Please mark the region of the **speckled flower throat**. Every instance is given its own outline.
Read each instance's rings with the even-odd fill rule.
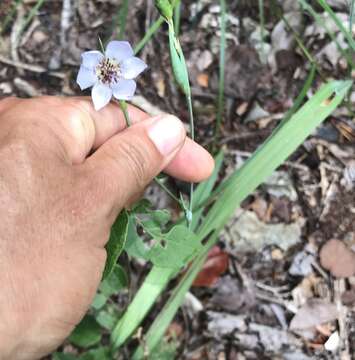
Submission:
[[[115,59],[105,58],[96,66],[96,75],[99,81],[104,84],[109,85],[118,83],[122,75],[121,69],[120,66]]]

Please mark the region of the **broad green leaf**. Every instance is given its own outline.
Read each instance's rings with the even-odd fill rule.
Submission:
[[[163,268],[176,268],[178,269],[184,266],[189,260],[193,256],[200,250],[202,249],[202,245],[196,235],[190,231],[183,225],[177,225],[170,230],[167,234],[163,234],[162,241],[153,246],[148,255],[151,262],[156,266]]]
[[[266,141],[244,165],[241,169],[236,170],[219,189],[219,197],[208,213],[205,220],[198,230],[197,234],[201,240],[213,232],[212,236],[205,248],[209,248],[218,237],[218,233],[226,224],[242,200],[246,198],[259,185],[268,178],[273,171],[298,147],[315,128],[319,124],[340,104],[351,86],[351,82],[333,81],[323,87],[294,115],[272,134],[270,138]],[[159,326],[155,326],[151,332],[153,340],[145,339],[154,347],[168,325],[170,317],[174,315],[193,279],[193,275],[189,271],[179,284],[171,299],[167,304],[168,308],[167,313],[163,312],[164,315],[159,316]],[[147,288],[144,282],[134,301],[136,307],[143,306],[145,297],[149,294],[149,289],[145,294],[142,289]],[[197,257],[194,263],[196,267],[194,270],[195,274],[204,261],[200,262],[202,254]],[[161,282],[160,293],[156,287],[154,294],[157,299],[168,282]],[[153,268],[149,274],[153,277],[158,268]],[[169,277],[175,276],[177,272],[169,271]],[[145,310],[146,314],[151,307],[151,301]],[[167,273],[162,272],[159,276],[166,275]]]
[[[99,289],[100,293],[104,295],[107,298],[125,288],[128,286],[128,280],[127,275],[123,267],[118,264],[116,264],[113,269],[111,273],[106,279],[101,282]]]
[[[105,347],[99,347],[101,348],[91,350],[87,352],[79,357],[79,360],[112,360],[112,359],[109,348]]]
[[[90,347],[99,343],[101,339],[101,328],[93,316],[87,314],[80,323],[76,327],[70,336],[69,341],[73,344],[79,347],[86,348]]]
[[[103,294],[99,293],[97,293],[91,305],[92,308],[96,310],[99,310],[106,304],[107,298],[108,297]]]
[[[99,324],[104,328],[109,331],[112,331],[117,322],[120,317],[121,314],[112,306],[107,306],[107,310],[102,310],[96,315],[96,319]]]
[[[126,241],[128,228],[128,223],[129,217],[127,211],[123,210],[118,217],[111,230],[110,238],[106,246],[107,258],[103,278],[104,279],[111,274],[119,256],[123,249]]]
[[[136,220],[134,216],[131,216],[129,220],[127,240],[125,246],[125,250],[129,256],[140,259],[143,259],[148,260],[147,256],[149,251],[149,247],[145,244],[142,238],[138,235],[137,231],[137,227]]]

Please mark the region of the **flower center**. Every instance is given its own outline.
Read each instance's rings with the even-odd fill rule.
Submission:
[[[96,74],[100,82],[104,84],[110,85],[114,84],[118,82],[121,76],[121,71],[120,66],[115,59],[104,58],[96,67]]]

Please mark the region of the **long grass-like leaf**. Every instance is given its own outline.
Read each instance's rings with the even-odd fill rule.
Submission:
[[[333,81],[320,89],[303,107],[278,129],[270,137],[241,168],[234,173],[225,183],[218,199],[208,213],[203,223],[197,230],[198,237],[202,240],[211,233],[217,234],[225,225],[241,202],[271,175],[273,171],[287,159],[292,153],[333,110],[341,103],[352,84],[350,81]],[[124,322],[120,321],[111,338],[116,348],[124,343],[145,316],[157,298],[165,288],[170,278],[177,274],[175,270],[154,267],[124,316]],[[171,317],[171,311],[176,311],[180,300],[174,303],[173,309],[168,310]],[[184,289],[189,287],[184,285]],[[181,293],[178,298],[181,299]]]
[[[314,97],[310,100],[290,119],[282,123],[281,127],[277,129],[270,139],[263,144],[255,154],[241,169],[235,172],[235,176],[213,207],[198,232],[201,239],[213,230],[214,232],[204,250],[195,260],[193,264],[174,290],[170,298],[148,331],[145,340],[145,351],[151,352],[159,342],[182,302],[197,273],[202,266],[209,248],[218,238],[218,233],[225,225],[228,220],[233,214],[235,209],[240,203],[247,196],[260,184],[298,147],[313,130],[320,123],[337,107],[344,98],[352,83],[335,81],[321,88]],[[139,346],[134,355],[134,360],[143,359],[143,349]]]
[[[163,269],[155,266],[148,275],[142,286],[122,318],[116,326],[111,336],[111,341],[114,347],[118,347],[126,341],[128,337],[132,334],[153,305],[156,298],[165,287],[169,281],[179,271],[171,269],[167,270],[166,268]],[[198,185],[195,191],[195,198],[197,203],[204,201],[209,195],[217,179],[220,168],[222,164],[223,157],[223,153],[220,153],[215,160],[216,165],[213,173],[209,179]],[[192,223],[195,229],[202,213],[200,212],[194,216],[193,223]]]
[[[331,31],[324,21],[308,2],[304,0],[298,0],[304,9],[308,11],[313,17],[316,21],[318,25],[322,26],[327,32],[330,37],[334,42],[344,58],[345,58],[352,68],[354,67],[354,63],[351,57],[347,52],[340,44],[336,37],[336,36],[333,31]],[[351,42],[349,45],[352,46]]]
[[[349,45],[352,49],[354,52],[355,50],[355,42],[352,36],[352,30],[349,32],[345,27],[342,22],[334,12],[325,0],[317,0],[320,5],[330,16],[336,24],[341,32],[342,32],[347,40]]]
[[[200,230],[202,238],[221,226],[232,215],[235,208],[264,181],[271,175],[273,171],[285,161],[292,153],[314,130],[326,117],[330,115],[343,100],[346,94],[352,85],[352,81],[333,81],[323,86],[296,114],[295,114],[272,134],[266,141],[240,169],[231,175],[229,179],[222,183],[219,190],[220,196],[209,212]]]

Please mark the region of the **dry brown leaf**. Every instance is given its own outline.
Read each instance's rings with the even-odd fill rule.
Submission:
[[[210,287],[214,285],[218,280],[223,273],[228,269],[229,255],[225,252],[221,250],[218,246],[214,246],[210,251],[207,259],[202,269],[194,281],[193,286],[198,287]]]
[[[209,75],[206,73],[200,73],[197,77],[197,81],[200,86],[204,88],[208,88],[209,84]]]
[[[355,253],[348,248],[341,240],[332,239],[327,242],[322,248],[320,252],[320,260],[322,267],[330,271],[333,276],[338,277],[349,277],[355,275]]]
[[[303,330],[316,327],[322,324],[332,321],[336,319],[338,315],[336,305],[320,299],[312,299],[302,306],[296,314],[292,319],[290,325],[290,330]]]

